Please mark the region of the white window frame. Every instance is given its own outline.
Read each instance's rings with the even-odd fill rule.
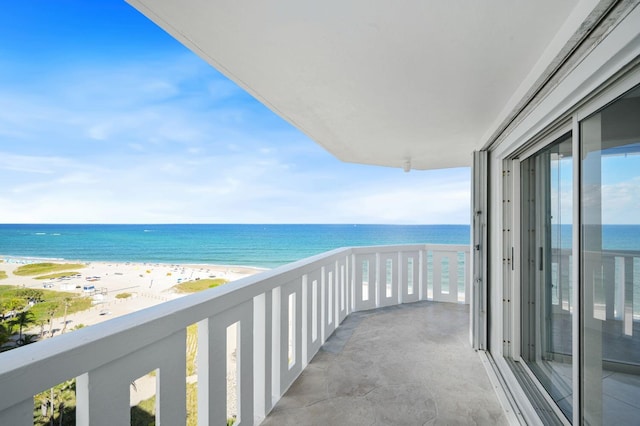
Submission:
[[[509,323],[503,330],[507,332],[502,338],[511,343],[509,350],[503,351],[503,355],[520,362],[524,370],[539,389],[560,420],[567,425],[571,424],[524,361],[520,354],[521,334],[521,291],[521,264],[521,230],[520,215],[521,193],[520,163],[535,154],[565,134],[572,133],[573,182],[573,220],[574,228],[572,246],[572,302],[572,309],[575,314],[572,319],[573,346],[572,350],[573,364],[573,424],[580,424],[582,410],[580,398],[581,356],[579,349],[580,345],[580,256],[580,234],[579,230],[580,214],[580,122],[634,88],[640,86],[640,65],[632,71],[611,84],[593,98],[564,119],[564,123],[536,140],[521,152],[514,150],[504,159],[503,164],[508,164],[511,183],[503,184],[501,197],[512,201],[510,210],[502,209],[503,213],[511,216],[502,218],[502,223],[512,227],[511,240],[503,242],[502,251],[509,258],[510,245],[513,249],[513,267],[509,277],[504,277],[503,294],[514,302],[508,305],[510,312],[503,312],[503,318],[510,318]]]
[[[572,131],[573,164],[573,225],[580,224],[579,147],[579,122],[640,84],[640,35],[637,30],[640,26],[640,7],[635,7],[578,65],[500,142],[489,148],[490,181],[495,191],[490,197],[490,226],[494,228],[488,239],[493,259],[488,268],[494,271],[490,275],[492,291],[491,308],[498,311],[487,316],[490,323],[490,350],[497,369],[509,388],[512,397],[519,401],[520,415],[525,419],[535,419],[537,415],[503,357],[520,360],[520,295],[519,290],[520,268],[520,188],[519,161],[539,150],[563,134]],[[573,424],[581,424],[582,407],[580,391],[581,363],[579,348],[580,344],[579,300],[580,266],[579,262],[580,232],[573,232],[572,250],[574,254],[572,263],[573,295],[572,301],[573,317]],[[513,247],[513,271],[505,274],[506,269],[500,267],[500,260],[512,257],[509,244]],[[506,246],[501,231],[507,225],[512,226],[511,239]],[[501,177],[508,168],[511,172],[511,184],[505,184]],[[509,210],[502,208],[502,200],[510,196],[512,206]],[[500,340],[511,343],[510,350],[505,350],[505,345],[499,346]],[[507,308],[498,301],[512,298]],[[543,395],[551,399],[544,390]],[[554,401],[550,406],[557,407]]]

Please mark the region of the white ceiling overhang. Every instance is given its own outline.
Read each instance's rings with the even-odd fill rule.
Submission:
[[[294,0],[268,1],[227,0],[128,0],[131,4],[260,101],[340,159],[351,162],[397,167],[404,167],[407,160],[416,170],[470,165],[472,151],[485,144],[551,62],[596,2],[572,0],[398,1],[363,0],[318,2]]]

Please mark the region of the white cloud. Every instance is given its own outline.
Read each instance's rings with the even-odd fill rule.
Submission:
[[[15,154],[0,151],[0,169],[18,172],[41,174],[51,174],[57,169],[66,166],[69,162],[67,159],[56,157],[36,156]]]
[[[137,223],[468,223],[469,195],[468,170],[459,169],[440,172],[411,172],[341,163],[296,131],[191,55],[166,58],[164,62],[121,64],[90,68],[75,67],[44,75],[37,90],[31,87],[0,87],[0,178],[0,222]]]
[[[91,139],[100,140],[100,141],[108,139],[109,131],[109,125],[105,123],[92,126],[88,129],[88,135]]]

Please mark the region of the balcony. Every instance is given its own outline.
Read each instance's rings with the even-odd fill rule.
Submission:
[[[100,324],[2,354],[0,366],[0,424],[32,425],[34,395],[66,380],[76,378],[76,424],[107,425],[130,423],[130,383],[151,371],[156,370],[156,424],[175,425],[186,423],[186,363],[187,327],[197,323],[198,346],[197,359],[198,424],[226,424],[229,400],[237,401],[236,424],[285,424],[304,423],[304,408],[314,417],[318,408],[342,421],[358,422],[357,406],[363,421],[372,413],[396,413],[399,406],[410,408],[426,422],[447,419],[505,421],[480,360],[468,345],[468,310],[464,303],[469,300],[469,250],[467,246],[413,245],[337,249],[201,293],[190,295]],[[228,398],[227,381],[230,367],[237,382],[233,398]],[[228,365],[228,346],[237,344],[235,365]],[[362,404],[365,400],[377,407],[372,412]],[[391,419],[377,417],[382,424]]]

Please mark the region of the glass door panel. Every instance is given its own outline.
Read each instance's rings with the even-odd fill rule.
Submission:
[[[523,359],[568,419],[572,419],[572,397],[573,393],[572,374],[572,288],[571,279],[572,237],[572,180],[573,168],[571,135],[569,134],[532,156],[521,162],[522,262],[521,292],[522,296],[521,307],[522,341],[521,354]]]
[[[640,156],[640,87],[632,91],[582,122],[580,126],[581,152],[581,176],[580,180],[581,202],[581,355],[583,422],[588,425],[611,424],[638,424],[640,417]]]

